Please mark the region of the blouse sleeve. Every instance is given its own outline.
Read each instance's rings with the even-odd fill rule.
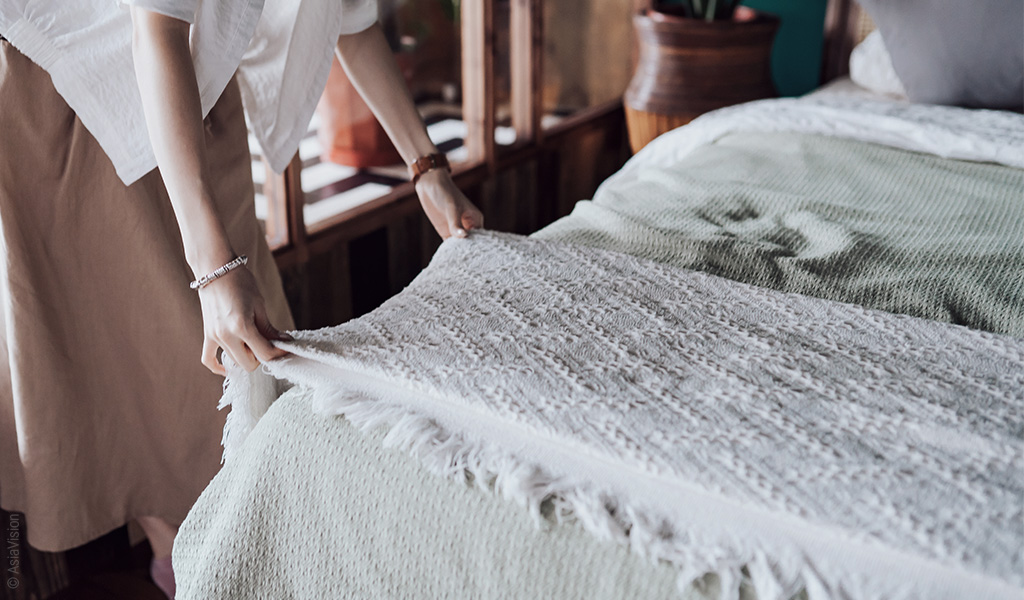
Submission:
[[[198,8],[201,0],[120,0],[121,4],[134,6],[148,10],[193,24],[194,23]]]
[[[341,7],[341,35],[358,33],[372,26],[378,19],[378,5],[377,0],[343,0],[339,4]]]

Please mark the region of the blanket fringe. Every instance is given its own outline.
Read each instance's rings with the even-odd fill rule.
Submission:
[[[224,449],[222,456],[222,464],[230,459],[231,455],[241,447],[243,442],[272,404],[283,391],[284,382],[276,378],[263,368],[248,373],[232,361],[226,352],[223,357],[223,363],[228,373],[223,385],[223,394],[218,405],[218,410],[231,407],[226,419],[222,437],[222,445]]]
[[[631,551],[654,562],[663,560],[678,568],[677,586],[685,597],[694,587],[704,595],[722,600],[788,600],[798,597],[814,600],[853,598],[872,600],[909,600],[918,598],[909,584],[860,580],[835,564],[822,568],[819,558],[806,556],[789,546],[753,539],[753,535],[707,536],[696,531],[674,529],[667,520],[620,501],[605,491],[552,476],[537,465],[521,459],[489,442],[450,432],[433,419],[410,409],[345,389],[328,387],[303,388],[314,411],[323,415],[342,416],[363,432],[386,428],[383,446],[404,451],[419,459],[430,472],[452,480],[470,483],[526,508],[540,528],[559,523],[575,521],[597,538],[628,546]],[[249,373],[230,363],[219,408],[231,407],[224,430],[224,460],[230,460],[271,404],[291,385],[264,369]]]
[[[596,537],[626,545],[634,552],[653,561],[666,561],[681,569],[677,581],[681,594],[692,586],[721,600],[749,599],[753,593],[758,600],[789,600],[804,590],[807,600],[825,600],[848,597],[849,581],[831,568],[826,578],[811,566],[812,560],[781,547],[763,548],[751,543],[745,536],[711,540],[692,532],[672,530],[667,522],[630,505],[621,505],[607,493],[552,477],[538,466],[523,461],[485,441],[473,440],[448,431],[431,418],[405,408],[337,388],[305,389],[314,411],[326,415],[342,415],[362,432],[385,428],[384,446],[408,452],[434,474],[457,481],[470,482],[484,490],[493,491],[527,509],[540,527],[575,520]],[[857,598],[908,598],[907,591],[888,588],[865,594],[862,581],[857,583]]]

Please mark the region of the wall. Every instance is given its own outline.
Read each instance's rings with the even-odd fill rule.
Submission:
[[[777,90],[781,96],[802,95],[819,86],[822,58],[824,20],[827,0],[744,0],[743,4],[752,8],[779,16],[781,20],[781,27],[776,37],[772,58],[773,79]]]
[[[544,103],[546,111],[579,109],[621,97],[632,75],[633,33],[631,18],[634,0],[546,0],[544,8]]]

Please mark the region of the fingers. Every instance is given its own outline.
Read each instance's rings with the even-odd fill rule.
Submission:
[[[287,351],[275,347],[268,340],[290,341],[292,337],[276,329],[269,321],[264,304],[260,303],[254,307],[254,327],[250,329],[245,339],[248,346],[263,363],[287,355]]]
[[[259,363],[254,354],[241,339],[236,337],[228,340],[222,340],[222,347],[231,357],[237,364],[247,371],[252,371],[259,367]]]
[[[475,206],[471,206],[462,212],[461,223],[465,230],[482,229],[484,220],[481,212]]]
[[[461,216],[457,207],[452,202],[446,206],[445,212],[449,235],[459,238],[464,238],[468,235],[461,222]]]
[[[201,362],[214,373],[225,375],[227,368],[217,360],[218,346],[239,366],[249,371],[259,368],[260,362],[268,362],[286,355],[287,351],[276,348],[272,341],[290,341],[292,337],[278,330],[269,322],[265,304],[259,292],[255,279],[250,272],[244,269],[237,269],[233,278],[225,278],[221,284],[200,293],[203,313],[205,336]]]
[[[457,218],[453,220],[449,216],[449,230],[451,234],[456,237],[463,238],[467,237],[469,231],[483,228],[483,215],[476,207],[470,204],[468,207],[462,209],[460,215],[456,211]]]
[[[260,366],[260,363],[265,363],[288,354],[287,351],[277,348],[269,341],[267,336],[272,332],[278,337],[283,335],[271,326],[264,318],[262,324],[256,320],[244,326],[241,332],[221,336],[222,346],[240,366],[248,371],[252,371]]]
[[[216,351],[219,346],[210,338],[205,338],[203,343],[201,360],[202,364],[208,368],[212,372],[218,375],[225,376],[227,371],[217,359]]]
[[[276,348],[265,338],[257,332],[254,332],[244,340],[248,349],[260,363],[265,363],[288,354],[286,351]]]
[[[254,314],[255,324],[259,333],[266,339],[276,341],[293,341],[294,338],[290,335],[280,331],[271,324],[264,305],[257,305],[254,310]]]
[[[267,362],[288,354],[289,353],[274,346],[270,341],[254,327],[244,336],[244,341],[248,349],[258,358],[260,362]]]
[[[255,323],[240,335],[222,334],[219,341],[209,338],[204,340],[202,356],[202,363],[214,373],[222,376],[226,376],[226,368],[217,360],[216,351],[220,346],[229,354],[236,364],[248,371],[252,371],[259,367],[261,362],[266,362],[287,355],[287,351],[274,347]],[[267,323],[263,326],[268,328],[275,333],[278,339],[291,339],[290,336],[279,332]]]

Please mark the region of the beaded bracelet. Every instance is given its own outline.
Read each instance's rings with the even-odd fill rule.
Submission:
[[[225,275],[231,271],[243,265],[247,264],[248,259],[246,255],[241,255],[210,273],[188,284],[191,290],[201,289],[217,279]]]

